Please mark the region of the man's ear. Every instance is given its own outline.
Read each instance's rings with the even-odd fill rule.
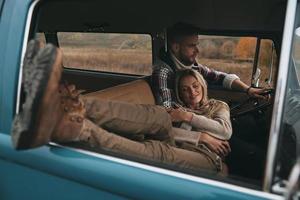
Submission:
[[[179,43],[174,42],[174,43],[171,44],[171,49],[174,54],[177,54],[179,51],[180,47]]]

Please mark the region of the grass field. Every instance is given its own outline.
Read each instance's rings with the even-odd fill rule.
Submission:
[[[64,34],[60,36],[64,58],[63,62],[65,67],[76,68],[91,70],[122,73],[128,74],[151,75],[152,71],[151,37],[142,35],[118,34],[94,34],[77,33],[73,34]],[[253,65],[253,61],[256,39],[252,38],[224,37],[203,37],[199,41],[199,55],[198,62],[207,66],[213,69],[229,73],[237,74],[247,84],[251,84],[251,78]],[[269,70],[267,66],[270,62],[271,45],[270,41],[264,41],[262,47],[259,66],[262,72],[260,80],[263,84],[268,77]]]
[[[249,84],[251,83],[251,79],[253,67],[253,63],[251,62],[242,62],[238,60],[234,60],[216,59],[199,59],[199,63],[203,64],[211,68],[216,70],[235,74],[239,76],[241,80],[242,80],[246,83]],[[265,66],[259,66],[260,70],[261,70],[260,81],[260,86],[263,86],[268,87],[268,86],[265,81],[265,80],[269,78],[269,67]],[[272,82],[270,83],[274,82],[276,71],[273,71]],[[275,70],[277,69],[272,69]]]
[[[126,49],[119,50],[117,49],[91,48],[73,48],[69,47],[67,48],[63,48],[64,58],[64,66],[72,68],[78,68],[82,69],[91,70],[113,72],[130,74],[147,75],[151,75],[152,71],[152,60],[151,51],[132,50]],[[252,72],[253,62],[243,62],[239,60],[229,59],[219,59],[199,58],[198,62],[211,68],[217,70],[229,73],[233,73],[238,75],[241,79],[248,84],[250,84]],[[260,68],[262,72],[260,81],[264,82],[268,75],[268,68],[265,66],[261,66]]]
[[[75,48],[69,47],[67,48],[63,48],[64,58],[64,66],[73,68],[77,68],[91,70],[103,71],[123,73],[131,74],[148,75],[152,74],[152,58],[151,51],[132,50],[126,49],[120,49],[122,50],[115,49],[93,48]]]

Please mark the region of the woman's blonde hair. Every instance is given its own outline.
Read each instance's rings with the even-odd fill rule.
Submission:
[[[179,72],[176,79],[176,97],[179,103],[187,106],[185,102],[182,99],[181,93],[180,90],[180,85],[182,78],[189,76],[192,76],[199,82],[202,89],[202,98],[200,102],[199,101],[200,105],[202,105],[206,104],[208,100],[207,91],[207,86],[206,82],[203,77],[200,73],[192,69],[187,69]]]
[[[180,83],[182,79],[183,78],[187,76],[192,76],[199,82],[201,87],[202,87],[202,98],[200,102],[199,103],[199,108],[196,110],[190,110],[193,112],[197,114],[206,115],[204,116],[210,117],[215,111],[215,110],[220,108],[221,107],[225,107],[229,110],[228,106],[225,102],[213,99],[209,99],[208,97],[207,90],[207,84],[205,80],[201,74],[199,72],[192,69],[186,69],[188,70],[183,70],[179,72],[176,78],[176,92],[175,90],[177,100],[180,104],[186,106],[184,107],[188,107],[184,101],[182,99],[180,92]]]

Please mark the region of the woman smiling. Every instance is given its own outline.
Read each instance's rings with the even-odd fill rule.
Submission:
[[[176,105],[175,107],[169,110],[169,115],[170,113],[173,122],[180,122],[180,128],[186,129],[189,131],[185,131],[195,136],[199,136],[199,141],[207,145],[209,149],[222,156],[226,156],[230,151],[230,147],[227,141],[232,136],[232,128],[230,118],[229,106],[224,102],[213,99],[208,99],[207,94],[207,86],[205,81],[202,76],[196,71],[191,69],[182,71],[179,74],[176,81],[177,87],[176,94],[178,102],[183,106]],[[175,130],[181,134],[185,134],[178,129]]]

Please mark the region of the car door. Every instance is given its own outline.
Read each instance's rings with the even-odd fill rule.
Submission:
[[[25,151],[16,151],[12,146],[10,134],[13,118],[19,110],[20,104],[21,77],[18,73],[21,69],[22,54],[25,50],[29,37],[35,29],[30,29],[30,24],[34,27],[33,12],[38,1],[10,1],[12,10],[6,10],[16,19],[24,19],[16,23],[12,23],[11,30],[18,29],[11,35],[7,34],[1,41],[6,41],[6,48],[0,47],[7,57],[6,61],[1,66],[4,72],[1,84],[0,96],[4,103],[1,102],[0,151],[0,171],[1,179],[0,183],[1,199],[19,199],[25,197],[29,199],[72,199],[95,198],[120,199],[124,198],[141,199],[255,199],[281,199],[281,196],[272,193],[268,190],[263,191],[259,188],[247,185],[246,181],[242,184],[236,180],[218,179],[201,174],[196,175],[152,163],[147,163],[107,152],[95,152],[54,143],[50,143],[38,148]],[[47,2],[53,2],[55,6],[63,5],[62,12],[66,9],[87,7],[89,12],[92,7],[88,7],[88,3],[98,1],[43,1]],[[12,12],[14,7],[20,12]],[[104,6],[102,2],[94,5]],[[6,21],[12,16],[6,16]]]

